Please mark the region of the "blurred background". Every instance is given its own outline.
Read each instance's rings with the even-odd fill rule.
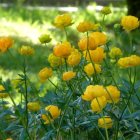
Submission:
[[[0,0],[0,36],[11,36],[14,40],[14,46],[10,50],[15,59],[11,59],[11,55],[8,53],[4,54],[0,54],[0,78],[5,79],[12,77],[20,71],[18,67],[14,64],[18,63],[22,63],[22,57],[19,55],[17,50],[23,45],[29,45],[35,48],[36,52],[34,56],[28,59],[29,67],[31,74],[37,73],[39,70],[47,65],[49,65],[47,61],[48,55],[51,51],[54,45],[58,42],[64,40],[64,33],[60,30],[55,28],[53,25],[54,18],[59,14],[67,12],[71,12],[70,13],[73,19],[73,24],[68,30],[68,38],[72,41],[73,45],[77,45],[80,35],[76,30],[78,23],[84,20],[89,20],[95,23],[97,23],[101,21],[103,17],[99,11],[101,10],[103,6],[110,6],[112,13],[108,15],[105,20],[106,28],[107,26],[109,38],[114,37],[116,34],[113,28],[114,24],[120,23],[121,18],[125,15],[130,14],[135,16],[140,17],[140,1],[138,0],[80,0]],[[47,45],[47,48],[39,43],[38,37],[44,33],[50,34],[52,38],[52,42]],[[137,31],[135,34],[134,41],[136,43],[136,47],[139,43],[139,34]],[[114,45],[121,46],[122,41],[114,39]],[[126,41],[126,47],[127,45],[127,39]]]

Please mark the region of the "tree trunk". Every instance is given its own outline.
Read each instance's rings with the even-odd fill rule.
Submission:
[[[132,15],[137,17],[140,18],[140,0],[127,0],[128,11],[128,15]]]

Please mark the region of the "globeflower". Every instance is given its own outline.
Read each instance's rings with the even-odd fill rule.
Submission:
[[[113,123],[112,119],[108,116],[103,116],[103,117],[98,119],[98,126],[102,128],[109,129],[107,128],[112,128],[113,124]]]
[[[106,96],[99,96],[101,97],[97,97],[93,99],[91,103],[91,107],[93,112],[97,112],[97,113],[101,112],[104,107],[106,106],[107,102],[106,98],[104,97]]]
[[[107,102],[112,103],[117,103],[120,99],[120,92],[116,86],[113,86],[111,85],[106,87],[106,91],[105,96],[107,100]]]
[[[99,26],[99,24],[95,24],[87,21],[83,21],[82,23],[81,21],[77,27],[77,30],[80,32],[84,32],[82,33],[92,30],[98,30]]]
[[[55,119],[59,117],[61,112],[62,111],[58,108],[59,107],[54,105],[50,105],[46,107],[45,106],[45,110],[49,112],[52,118]]]
[[[11,48],[13,44],[13,40],[9,37],[1,37],[0,40],[0,52],[4,53],[5,52],[10,48]]]
[[[82,94],[82,99],[88,101],[90,101],[97,97],[104,96],[106,92],[103,86],[101,85],[90,85],[88,86],[87,86],[85,91],[83,95]]]
[[[33,48],[29,46],[23,46],[19,49],[19,53],[22,55],[29,56],[34,54],[35,52],[34,48]]]
[[[91,63],[87,64],[85,67],[84,65],[84,70],[88,76],[92,76],[93,74],[97,74],[101,72],[101,66],[98,64],[94,64]]]
[[[53,54],[58,57],[65,58],[66,58],[70,55],[72,51],[72,47],[70,43],[68,42],[64,42],[60,44],[58,44],[56,45],[53,50]]]
[[[121,49],[117,47],[113,47],[113,49],[112,47],[109,53],[109,56],[113,59],[121,56],[122,54],[122,53]]]
[[[73,50],[75,51],[72,51],[70,55],[68,57],[67,62],[69,66],[75,66],[79,64],[81,59],[81,53],[76,49]]]
[[[71,25],[72,24],[72,20],[71,16],[67,13],[65,14],[59,15],[55,18],[54,23],[54,25],[58,28],[63,28]]]
[[[100,12],[105,15],[107,15],[111,13],[111,9],[108,7],[103,7]]]
[[[39,108],[41,108],[39,103],[37,102],[28,102],[27,106],[30,111],[37,111],[41,109]]]
[[[101,63],[105,57],[104,49],[100,47],[99,47],[94,50],[89,50],[89,53],[88,51],[84,51],[83,53],[85,58],[86,58],[87,61],[93,61],[95,63]]]
[[[51,77],[53,72],[51,68],[46,67],[42,69],[41,69],[38,75],[40,79],[41,82],[45,82],[47,79]]]
[[[134,16],[128,15],[130,16],[124,16],[121,20],[121,24],[124,30],[129,31],[133,30],[137,28],[138,28],[139,24],[138,18]]]
[[[44,124],[49,124],[53,122],[54,120],[49,116],[45,114],[42,114],[41,117],[45,122]]]
[[[42,34],[39,38],[39,42],[40,40],[41,44],[45,44],[50,42],[52,40],[50,36],[51,35],[46,34]]]
[[[62,65],[64,63],[64,59],[56,56],[52,53],[48,56],[48,62],[50,63],[51,67],[56,67]]]
[[[75,77],[76,75],[76,73],[72,71],[67,71],[69,72],[64,72],[62,78],[64,81],[68,81]]]
[[[2,86],[4,85],[0,85],[0,99],[2,99],[8,97],[10,95],[8,93],[2,92],[6,89]]]
[[[94,38],[95,42],[95,45],[98,46],[105,45],[107,41],[107,37],[106,34],[105,34],[101,32],[93,32],[88,36],[92,36],[90,37]]]
[[[132,56],[120,58],[118,61],[118,65],[123,68],[126,68],[140,65],[140,57],[136,55],[130,55]]]

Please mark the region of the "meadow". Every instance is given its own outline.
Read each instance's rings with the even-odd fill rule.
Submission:
[[[139,21],[137,17],[131,16],[126,16],[126,7],[116,9],[112,7],[105,7],[95,10],[96,4],[89,7],[77,7],[77,11],[65,11],[52,8],[45,9],[29,7],[10,7],[0,8],[0,74],[0,139],[5,140],[90,140],[94,139],[99,140],[139,140],[140,134],[140,113],[139,109],[140,103],[140,77],[139,72],[140,58]]]

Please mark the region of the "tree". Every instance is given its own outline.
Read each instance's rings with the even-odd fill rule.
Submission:
[[[137,17],[140,18],[140,0],[127,0],[128,10],[128,15],[132,15]]]

